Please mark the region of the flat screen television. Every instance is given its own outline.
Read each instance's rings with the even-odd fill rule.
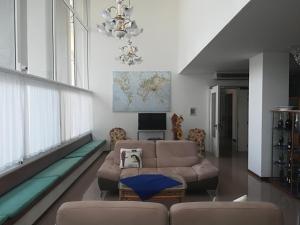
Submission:
[[[166,113],[139,113],[138,116],[138,129],[141,130],[166,130]]]

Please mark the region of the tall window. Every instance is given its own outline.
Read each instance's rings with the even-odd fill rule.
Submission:
[[[58,81],[88,89],[88,61],[87,63],[88,57],[88,33],[86,25],[87,21],[86,9],[87,10],[86,0],[76,1],[70,0],[66,1],[62,0],[57,0],[55,3],[55,40],[56,78]]]
[[[71,87],[72,86],[88,89],[88,52],[87,45],[88,41],[87,18],[87,0],[0,0],[0,67],[20,70],[47,79],[55,80],[68,84],[69,86],[58,84],[41,79],[34,79],[30,76],[25,76],[12,72],[2,72],[7,70],[0,69],[0,173],[8,168],[24,161],[33,156],[40,154],[53,148],[64,142],[82,135],[92,130],[92,96],[90,92]]]
[[[56,77],[57,81],[62,82],[68,84],[75,85],[75,66],[74,62],[75,58],[74,44],[75,40],[74,31],[74,15],[72,11],[68,7],[63,0],[56,0],[55,3],[55,53]]]
[[[14,69],[48,79],[54,80],[82,88],[88,89],[88,29],[87,24],[88,20],[87,5],[87,0],[0,0],[0,67]]]
[[[27,49],[28,73],[49,79],[53,79],[53,37],[52,33],[53,29],[52,24],[52,1],[46,0],[27,0]]]
[[[0,3],[0,67],[5,67],[11,69],[15,69],[15,33],[14,28],[15,20],[14,1],[10,0],[1,0]]]

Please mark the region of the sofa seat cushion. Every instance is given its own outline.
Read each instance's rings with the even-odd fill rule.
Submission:
[[[201,163],[197,164],[192,167],[193,169],[196,173],[199,181],[215,177],[217,177],[219,172],[217,168],[209,161],[206,159],[204,159]]]
[[[127,168],[125,169],[121,169],[120,179],[121,177],[121,179],[129,177],[138,175],[139,173],[138,171],[140,170],[137,168]]]
[[[198,148],[196,144],[196,143],[189,141],[157,141],[156,146],[157,162],[157,166],[158,168],[169,167],[190,167],[200,162],[201,160],[199,156],[198,155]]]
[[[63,176],[68,172],[76,165],[77,165],[82,158],[80,157],[76,157],[78,158],[74,158],[62,159],[51,165],[47,168],[42,171],[33,177],[34,178],[40,178],[56,176],[62,177]]]
[[[119,165],[120,163],[120,150],[121,148],[130,149],[141,148],[142,150],[142,161],[143,167],[156,167],[156,156],[155,143],[154,141],[134,140],[121,140],[116,143],[114,150],[114,159],[115,163]]]
[[[52,176],[54,177],[49,177],[37,179],[31,179],[19,185],[10,191],[8,192],[0,198],[0,212],[2,216],[3,214],[3,219],[5,219],[5,217],[11,218],[15,216],[27,207],[54,183],[58,178],[59,177]]]
[[[114,160],[108,159],[109,160],[105,160],[103,164],[101,166],[97,172],[97,176],[100,178],[102,178],[114,181],[119,181],[120,177],[121,169],[120,169],[118,164],[117,166],[114,162]]]
[[[159,174],[158,169],[156,168],[139,168],[139,175],[146,174]]]
[[[167,167],[165,168],[158,168],[158,172],[164,175],[168,176],[177,175],[183,177],[186,182],[193,182],[198,180],[198,177],[195,171],[190,167]]]
[[[105,145],[106,141],[102,140],[96,140],[98,141],[93,141],[81,147],[70,154],[64,157],[65,158],[83,157],[85,157],[86,156],[97,148],[99,148]]]

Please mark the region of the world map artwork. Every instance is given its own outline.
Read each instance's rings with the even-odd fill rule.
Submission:
[[[151,71],[147,72],[113,72],[113,111],[116,112],[169,112],[171,108],[171,72],[163,71]]]

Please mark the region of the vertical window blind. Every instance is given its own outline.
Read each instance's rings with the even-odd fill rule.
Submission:
[[[30,157],[40,153],[56,146],[61,143],[60,132],[60,107],[59,90],[51,85],[44,85],[39,82],[30,82],[26,88],[26,121],[26,149],[25,156]]]
[[[28,158],[49,150],[65,142],[89,132],[92,130],[93,121],[92,114],[92,94],[87,92],[41,81],[37,81],[26,78],[22,78],[18,75],[12,74],[6,74],[0,71],[0,168],[0,172],[9,168]]]
[[[76,92],[72,90],[64,90],[61,92],[62,120],[63,120],[62,127],[62,141],[66,141],[75,137],[81,134],[86,133],[91,130],[92,126],[92,100],[89,95],[83,92]]]
[[[6,74],[1,76],[0,77],[0,139],[0,170],[2,170],[17,163],[23,159],[24,153],[24,91],[24,87],[23,82],[16,78],[16,77]]]

